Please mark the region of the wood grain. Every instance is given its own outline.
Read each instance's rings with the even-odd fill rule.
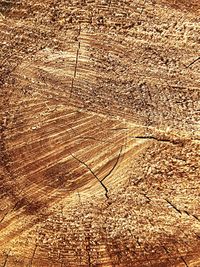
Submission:
[[[1,35],[0,68],[0,227],[0,267],[76,267],[80,266],[159,267],[200,267],[199,247],[200,237],[199,183],[200,155],[200,108],[199,25],[200,1],[128,0],[73,0],[69,1],[59,0],[22,0],[16,1],[2,0],[0,4],[0,31]]]

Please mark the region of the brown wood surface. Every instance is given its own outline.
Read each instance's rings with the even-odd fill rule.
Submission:
[[[198,0],[22,0],[0,0],[0,196],[0,267],[7,267],[112,267],[200,267],[200,176],[200,4]]]

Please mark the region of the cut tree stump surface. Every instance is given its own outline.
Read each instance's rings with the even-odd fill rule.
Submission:
[[[200,259],[200,104],[200,0],[169,0],[35,0],[0,0],[0,177],[0,266],[5,267],[112,267],[200,267]]]

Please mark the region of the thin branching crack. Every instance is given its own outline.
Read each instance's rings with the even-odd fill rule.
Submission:
[[[141,193],[141,195],[142,195],[149,201],[147,202],[151,202],[151,198],[145,193]]]
[[[172,140],[165,138],[158,138],[154,136],[131,136],[131,138],[140,139],[154,140],[160,142],[167,142],[173,144],[177,144],[178,142],[179,141]]]
[[[80,194],[79,190],[77,190],[78,199],[80,204],[82,205],[81,195]]]
[[[175,210],[179,213],[182,214],[182,212],[173,204],[168,200],[166,199],[164,200]]]
[[[200,222],[200,220],[196,215],[192,215],[194,218]]]
[[[165,246],[162,246],[164,250],[168,255],[169,253],[169,252]]]
[[[186,210],[184,211],[188,216],[192,216],[192,217],[200,222],[200,220],[196,215],[192,214],[191,214],[187,211]]]
[[[189,212],[185,210],[184,212],[189,216],[190,216],[190,213]]]
[[[197,58],[189,64],[186,68],[188,68],[198,61],[199,59],[200,61],[200,57]]]
[[[3,216],[0,221],[0,223],[2,223],[8,214],[9,212],[10,211],[6,212]]]
[[[7,253],[6,258],[2,266],[2,267],[6,267],[8,260],[9,255]]]
[[[36,243],[31,257],[29,264],[29,267],[32,267],[34,256],[35,258],[35,254],[38,246]]]
[[[186,267],[189,267],[187,263],[183,257],[181,255],[180,259],[182,260]]]
[[[111,128],[110,130],[116,131],[119,130],[129,130],[129,128],[121,127],[117,127],[119,128]]]
[[[115,163],[112,168],[108,173],[108,175],[107,173],[101,181],[104,181],[114,170],[118,164],[119,160],[120,159],[123,147],[123,145],[120,150],[119,154]]]
[[[105,195],[107,199],[109,198],[108,195],[108,190],[106,186],[104,184],[93,171],[86,163],[78,158],[72,154],[70,155],[80,163],[86,167],[98,181],[104,189],[105,191]]]

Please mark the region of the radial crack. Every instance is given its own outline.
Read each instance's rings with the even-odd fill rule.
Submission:
[[[2,223],[8,214],[9,212],[10,211],[6,212],[3,216],[0,221],[0,223]]]
[[[33,260],[37,249],[37,244],[36,244],[32,254],[32,256],[30,260],[29,267],[32,267]]]
[[[169,205],[179,213],[182,214],[182,212],[172,204],[169,200],[165,199],[165,201],[169,204],[171,204]]]
[[[149,139],[154,140],[161,142],[167,142],[172,144],[176,144],[179,142],[175,140],[171,140],[166,138],[159,138],[152,136],[131,136],[131,138],[140,139],[145,139],[149,140],[147,139],[151,140]]]
[[[183,257],[181,256],[180,258],[184,263],[186,267],[189,267],[187,263]]]
[[[104,184],[93,171],[87,164],[72,154],[70,155],[80,163],[84,165],[92,174],[98,181],[104,189],[105,191],[105,195],[107,199],[109,198],[108,195],[108,190],[106,186]]]
[[[123,127],[119,128],[121,127],[117,128],[111,128],[110,130],[116,131],[119,130],[130,130],[127,128]]]
[[[200,220],[196,215],[192,215],[196,220],[200,221]]]
[[[199,59],[200,61],[200,57],[197,58],[193,61],[187,66],[185,67],[188,68],[198,61]]]

